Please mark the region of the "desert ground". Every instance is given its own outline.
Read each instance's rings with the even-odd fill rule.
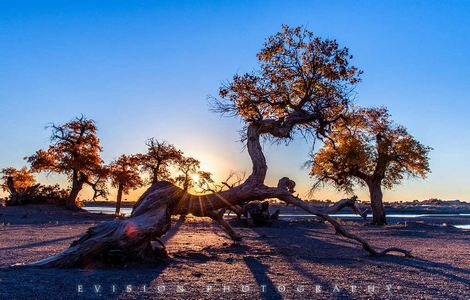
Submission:
[[[436,226],[442,219],[424,223],[393,224],[380,228],[347,221],[347,229],[364,237],[378,247],[397,246],[411,250],[417,258],[404,258],[396,256],[370,257],[355,244],[335,235],[331,227],[315,220],[303,221],[278,221],[271,227],[246,228],[239,220],[231,223],[243,236],[243,242],[233,243],[218,226],[208,219],[188,217],[175,233],[165,237],[170,258],[157,266],[152,266],[100,269],[42,269],[12,265],[32,262],[57,253],[64,249],[89,227],[112,218],[112,216],[69,211],[53,206],[32,206],[0,208],[0,299],[239,299],[437,299],[470,299],[470,232],[450,227]]]

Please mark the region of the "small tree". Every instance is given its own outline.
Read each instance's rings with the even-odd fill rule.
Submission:
[[[177,161],[177,166],[178,170],[181,174],[175,178],[176,183],[180,184],[185,192],[192,186],[205,178],[210,177],[210,173],[204,172],[201,173],[202,177],[199,176],[200,161],[194,158],[190,157],[184,157]]]
[[[25,167],[20,168],[22,169],[17,169],[13,167],[8,167],[10,168],[5,168],[0,171],[2,181],[1,186],[2,190],[10,193],[10,195],[23,192],[34,185],[36,181],[33,175],[29,169]]]
[[[95,200],[101,197],[106,198],[107,197],[109,193],[108,188],[108,180],[110,175],[110,171],[108,166],[103,165],[98,168],[94,170],[94,174],[91,179],[86,182],[92,189],[93,191],[92,200]]]
[[[195,193],[196,192],[201,193],[214,192],[215,184],[211,172],[203,171],[200,170],[191,176],[191,183],[189,183],[189,186],[193,185]]]
[[[139,167],[140,157],[133,155],[122,155],[112,162],[109,166],[110,175],[111,181],[112,186],[118,188],[117,194],[117,198],[115,215],[119,215],[121,206],[122,199],[122,195],[128,193],[132,189],[137,189],[143,185],[143,180],[141,179],[138,167]]]
[[[102,160],[100,156],[102,149],[100,145],[100,141],[97,136],[97,128],[94,121],[81,116],[76,118],[69,122],[62,125],[51,125],[50,128],[52,129],[51,144],[47,150],[39,150],[33,155],[25,158],[31,164],[32,172],[54,172],[67,175],[71,183],[71,187],[69,196],[66,202],[67,208],[76,209],[79,207],[77,200],[78,195],[84,184],[88,184],[92,186],[96,176],[100,176],[102,169]]]
[[[137,156],[140,158],[142,169],[150,174],[151,183],[153,184],[159,181],[164,180],[168,180],[171,178],[169,169],[170,165],[175,163],[182,158],[182,152],[174,147],[172,144],[169,144],[165,141],[159,141],[154,138],[152,138],[146,141],[147,149],[147,153]]]
[[[336,123],[324,144],[323,148],[313,155],[312,164],[310,175],[317,179],[316,185],[323,183],[333,184],[337,189],[352,192],[353,187],[357,184],[368,186],[373,216],[373,224],[381,225],[386,224],[386,220],[382,200],[382,185],[389,190],[394,185],[399,184],[406,175],[425,178],[427,173],[430,172],[428,154],[431,148],[424,146],[408,133],[404,127],[395,124],[390,120],[390,116],[386,108],[375,108],[367,109],[363,108],[354,111]]]

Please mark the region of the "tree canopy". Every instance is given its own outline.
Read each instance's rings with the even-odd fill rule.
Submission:
[[[33,155],[25,158],[31,165],[32,172],[54,172],[67,175],[72,184],[70,198],[67,205],[71,207],[76,206],[76,199],[84,183],[96,186],[97,177],[102,177],[102,167],[103,162],[100,156],[102,149],[100,145],[100,141],[97,135],[97,128],[94,121],[81,116],[61,125],[54,124],[49,127],[52,129],[51,144],[47,150],[40,149]]]
[[[82,116],[62,125],[50,125],[51,130],[52,128],[51,144],[47,150],[38,150],[34,155],[27,157],[27,161],[31,163],[32,171],[37,172],[48,171],[65,174],[71,176],[75,173],[79,173],[85,175],[93,176],[96,169],[100,169],[102,162],[100,155],[102,150],[99,139],[97,136],[97,128],[94,121],[86,118]]]
[[[344,119],[337,122],[321,149],[312,156],[312,166],[310,174],[316,178],[319,183],[326,182],[334,185],[337,189],[351,192],[355,184],[365,185],[372,178],[380,179],[384,187],[389,189],[403,180],[405,176],[416,176],[424,178],[430,171],[428,154],[431,148],[423,145],[407,132],[405,127],[396,124],[391,120],[387,108],[360,108],[351,113]]]
[[[183,190],[187,191],[192,187],[196,186],[200,187],[204,187],[213,182],[212,177],[212,173],[200,170],[200,161],[194,158],[190,157],[182,157],[177,163],[177,168],[180,173],[175,179],[176,183],[182,186]]]
[[[146,143],[147,147],[147,153],[139,155],[142,167],[142,169],[150,174],[150,177],[152,184],[161,180],[171,180],[171,175],[169,167],[174,164],[182,158],[182,151],[177,149],[174,145],[170,144],[166,141],[160,141],[154,138],[150,138]]]
[[[27,167],[23,167],[19,169],[13,167],[9,167],[1,170],[0,172],[2,181],[1,186],[2,190],[6,192],[11,192],[8,182],[9,178],[12,178],[15,191],[20,193],[25,191],[36,183],[36,181],[31,171]]]
[[[140,188],[144,183],[140,175],[139,169],[140,157],[133,155],[127,155],[123,154],[115,160],[109,164],[109,174],[111,181],[111,185],[116,188],[122,188],[122,193],[127,194],[130,190]]]
[[[282,31],[268,38],[262,49],[257,55],[259,62],[259,71],[242,75],[235,75],[232,80],[221,87],[219,93],[222,99],[213,101],[213,109],[217,112],[231,116],[240,116],[246,123],[259,127],[259,133],[268,133],[277,138],[291,138],[294,132],[301,131],[319,136],[323,135],[329,128],[333,122],[337,120],[347,108],[354,85],[359,82],[361,72],[355,67],[350,65],[349,61],[352,57],[347,48],[340,47],[336,41],[317,37],[303,27],[292,28],[284,25]]]

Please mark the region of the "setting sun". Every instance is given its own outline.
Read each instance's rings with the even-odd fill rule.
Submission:
[[[200,178],[199,174],[195,174],[197,173],[191,175],[191,178],[195,184],[196,183],[200,180]]]

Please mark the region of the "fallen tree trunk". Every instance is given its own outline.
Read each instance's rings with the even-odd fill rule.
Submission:
[[[29,265],[49,267],[93,267],[103,265],[114,265],[134,261],[149,262],[160,257],[155,256],[158,252],[152,247],[152,242],[163,235],[170,227],[171,221],[167,201],[166,203],[165,198],[167,182],[161,182],[153,185],[149,190],[156,191],[152,195],[164,201],[155,202],[152,208],[143,213],[135,215],[127,219],[118,219],[100,224],[94,227],[89,228],[87,232],[78,240],[74,241],[68,249],[54,256],[35,262]]]
[[[347,231],[337,222],[326,213],[315,209],[300,199],[295,197],[286,189],[282,186],[275,188],[263,186],[253,187],[252,192],[248,192],[246,187],[237,188],[218,194],[213,194],[201,196],[189,194],[178,187],[168,182],[157,182],[144,193],[136,204],[131,215],[128,219],[106,222],[91,228],[78,240],[72,243],[70,247],[59,254],[31,264],[36,266],[49,267],[85,267],[133,262],[150,262],[160,259],[161,248],[154,248],[151,242],[159,239],[167,232],[171,224],[170,215],[185,215],[190,213],[196,216],[208,216],[214,218],[214,211],[233,203],[234,199],[246,202],[256,198],[278,198],[288,203],[299,207],[319,217],[333,225],[337,233],[347,238],[357,241],[371,256],[377,256],[392,252],[399,252],[407,256],[411,256],[408,251],[396,248],[390,248],[383,251],[378,251],[363,239]],[[280,181],[286,181],[285,177]]]
[[[250,125],[247,132],[247,148],[253,163],[253,171],[246,181],[240,185],[221,192],[204,195],[192,195],[171,183],[163,181],[154,183],[139,199],[133,209],[131,216],[127,219],[110,221],[91,228],[78,240],[72,243],[69,248],[55,256],[30,264],[35,266],[48,267],[83,267],[121,263],[151,261],[161,258],[161,247],[154,248],[151,241],[158,241],[169,230],[171,223],[170,215],[185,215],[190,214],[201,217],[208,216],[219,222],[224,228],[229,224],[220,223],[221,217],[218,210],[244,204],[251,201],[275,198],[299,207],[319,217],[332,225],[338,234],[357,242],[372,256],[383,255],[390,252],[398,252],[411,257],[410,252],[399,248],[389,248],[382,251],[378,251],[363,239],[347,231],[337,222],[327,214],[331,209],[326,212],[317,210],[297,197],[293,196],[295,183],[287,177],[280,179],[277,187],[269,187],[264,184],[267,168],[265,158],[261,148],[258,128]],[[356,204],[349,202],[344,202],[334,207],[337,209]]]

